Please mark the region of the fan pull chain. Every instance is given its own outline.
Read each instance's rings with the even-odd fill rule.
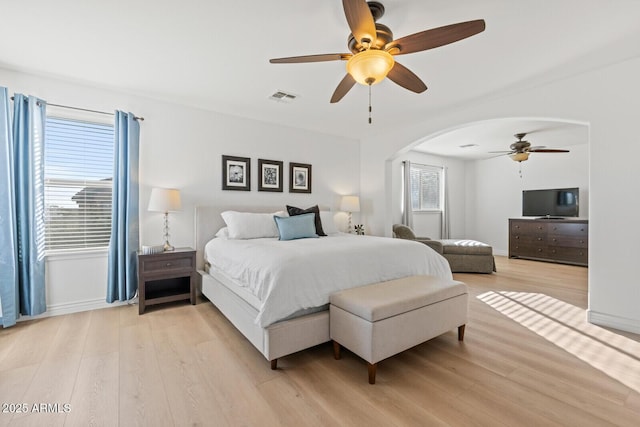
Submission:
[[[522,162],[518,162],[519,166],[519,176],[522,180]]]
[[[368,121],[370,125],[372,123],[371,112],[372,114],[371,99],[371,84],[368,85],[369,91],[369,116]]]

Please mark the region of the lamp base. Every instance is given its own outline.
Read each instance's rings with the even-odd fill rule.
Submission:
[[[164,243],[163,248],[163,249],[165,252],[170,251],[174,251],[175,249],[175,247],[169,244],[168,240],[167,242]]]

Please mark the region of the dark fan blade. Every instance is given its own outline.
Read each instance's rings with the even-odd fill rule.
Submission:
[[[333,94],[331,98],[330,103],[336,103],[341,100],[356,83],[355,79],[349,74],[346,74],[337,87]]]
[[[396,61],[394,65],[387,75],[388,78],[404,88],[417,93],[421,93],[427,90],[427,87],[422,80],[411,71]]]
[[[349,59],[353,55],[349,54],[318,54],[316,55],[312,55],[291,57],[270,59],[269,62],[272,63],[298,63],[319,62],[328,61],[345,60]]]
[[[528,152],[547,153],[563,153],[570,152],[569,150],[559,149],[531,149],[526,151],[528,151]]]
[[[371,42],[375,41],[377,37],[376,26],[370,10],[365,0],[343,0],[343,7],[347,21],[352,33],[357,41],[362,43],[363,38]]]
[[[485,21],[481,19],[472,21],[464,22],[427,30],[407,36],[401,38],[391,42],[384,48],[387,50],[392,47],[396,47],[400,50],[396,55],[407,54],[422,51],[438,47],[464,39],[479,33],[485,30]]]

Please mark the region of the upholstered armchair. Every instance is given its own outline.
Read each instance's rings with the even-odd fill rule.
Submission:
[[[410,227],[400,224],[393,224],[393,237],[404,239],[417,241],[427,245],[433,249],[437,252],[442,255],[443,253],[443,244],[439,241],[433,240],[427,237],[416,237],[415,233]]]
[[[393,237],[417,241],[427,245],[445,258],[449,262],[452,272],[492,273],[496,271],[495,262],[492,252],[492,247],[484,243],[473,240],[465,239],[453,239],[435,240],[425,237],[416,237],[414,231],[409,227],[399,224],[393,224]]]

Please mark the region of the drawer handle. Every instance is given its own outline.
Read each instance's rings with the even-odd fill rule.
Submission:
[[[173,263],[167,262],[165,266],[168,267],[170,267],[172,264]]]
[[[543,239],[540,237],[538,237],[537,240],[540,241]]]
[[[557,239],[555,238],[551,239],[554,241],[552,242],[557,242]]]
[[[521,237],[519,236],[515,236],[515,239],[519,239]]]
[[[537,251],[540,252],[543,250],[540,248],[538,248]]]
[[[582,244],[585,242],[582,240],[580,240],[580,243]]]

